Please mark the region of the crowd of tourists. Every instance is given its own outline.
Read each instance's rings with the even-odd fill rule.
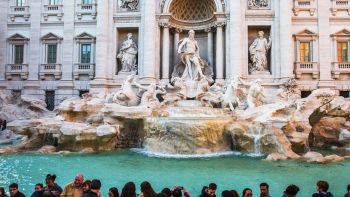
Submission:
[[[77,174],[72,182],[67,184],[63,190],[56,182],[55,184],[56,175],[47,174],[45,181],[46,185],[45,186],[41,183],[36,184],[33,192],[30,197],[101,197],[102,195],[100,191],[102,185],[101,181],[97,179],[89,180],[84,180],[84,176],[81,174]],[[149,182],[146,181],[140,184],[141,191],[140,195],[136,193],[136,186],[132,181],[125,184],[121,191],[115,187],[109,188],[108,197],[183,197],[191,197],[184,186],[176,186],[171,189],[169,188],[164,188],[160,193],[156,193]],[[269,185],[266,183],[260,183],[260,194],[254,196],[252,189],[248,188],[244,189],[241,194],[235,190],[225,190],[221,193],[221,197],[250,197],[255,196],[266,197],[270,197],[269,190]],[[310,194],[311,197],[333,197],[332,193],[329,190],[329,183],[321,180],[316,183],[317,190],[314,194]],[[217,186],[215,183],[211,183],[207,186],[204,186],[199,197],[215,197],[220,194],[216,194]],[[298,196],[299,188],[298,186],[292,184],[287,187],[281,196],[284,197],[293,197]],[[19,187],[17,183],[13,183],[9,185],[9,197],[26,197],[23,193],[19,191]],[[0,197],[8,197],[4,187],[0,187]],[[350,197],[350,185],[348,185],[346,194],[343,197]],[[300,196],[307,196],[306,193]]]

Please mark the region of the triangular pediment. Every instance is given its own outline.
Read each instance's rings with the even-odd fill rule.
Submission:
[[[13,35],[8,38],[9,41],[26,41],[30,39],[23,36],[20,34],[17,33]]]
[[[62,38],[52,33],[49,33],[45,35],[40,39],[45,40],[62,40]]]
[[[294,36],[316,36],[318,35],[314,32],[310,30],[306,29],[298,33],[294,34]]]
[[[342,29],[342,30],[335,33],[330,36],[350,36],[350,31],[346,29]]]
[[[95,39],[95,37],[90,34],[89,34],[85,32],[82,33],[77,36],[76,35],[76,39]]]

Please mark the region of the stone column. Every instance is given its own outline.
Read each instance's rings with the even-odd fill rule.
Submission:
[[[293,68],[294,70],[293,62],[293,58],[294,50],[293,46],[292,27],[291,11],[289,10],[292,10],[292,2],[289,0],[281,0],[279,1],[280,5],[279,9],[280,15],[280,48],[280,54],[281,52],[280,61],[280,70],[281,74],[280,75],[282,78],[287,77],[292,77],[293,75]],[[273,39],[272,42],[274,42]]]
[[[216,79],[220,80],[223,79],[224,79],[224,63],[223,48],[224,44],[223,39],[223,27],[224,23],[217,23],[217,27],[216,44]]]
[[[213,45],[213,33],[212,28],[209,28],[205,30],[208,34],[207,47],[208,63],[213,67],[214,63]]]
[[[141,25],[142,25],[141,29],[141,33],[143,38],[143,43],[142,49],[140,52],[143,57],[141,64],[142,68],[141,68],[143,72],[140,72],[140,77],[145,79],[154,80],[156,79],[156,52],[157,36],[156,32],[157,28],[156,15],[156,1],[142,0],[141,3],[141,16],[142,20]]]
[[[170,53],[169,52],[170,48],[169,39],[169,25],[166,23],[161,24],[161,25],[163,28],[163,36],[162,59],[162,79],[167,80],[169,79],[169,65],[170,67],[169,60]]]
[[[242,19],[242,13],[245,9],[241,9],[246,5],[242,4],[242,0],[237,0],[239,1],[230,1],[230,22],[229,20],[230,26],[229,24],[230,30],[230,36],[229,41],[230,49],[229,53],[230,59],[230,63],[228,72],[230,77],[237,76],[241,76],[243,73],[242,66],[244,65],[248,65],[243,63],[243,50],[241,49],[244,49],[243,44],[243,25],[245,20]],[[248,68],[247,67],[243,68],[248,70]]]
[[[108,1],[106,0],[97,0],[97,14],[98,12],[97,18],[96,49],[96,55],[95,80],[106,80],[108,75],[107,73],[108,57],[108,42],[109,42],[108,38],[109,38],[108,34],[109,30],[108,26],[109,22],[109,10]]]
[[[30,42],[28,43],[30,46],[30,55],[27,57],[30,59],[24,60],[24,62],[29,63],[29,76],[28,81],[37,81],[38,79],[39,66],[37,66],[41,63],[40,60],[40,53],[41,43],[40,39],[41,35],[41,29],[40,25],[41,17],[41,13],[33,10],[41,10],[42,5],[40,1],[31,1],[30,4],[30,8],[31,12],[30,19]],[[28,86],[32,86],[32,83],[31,85]]]
[[[174,65],[178,63],[178,54],[177,52],[178,48],[178,44],[180,40],[180,33],[183,31],[180,29],[175,29],[174,32],[174,40],[173,55],[173,63]]]
[[[3,20],[5,19],[1,20],[0,21],[0,27],[1,31],[0,32],[0,65],[0,80],[4,80],[5,78],[6,63],[12,63],[10,62],[6,62],[7,58],[6,57],[6,51],[7,41],[6,43],[7,37],[7,20]],[[8,12],[9,1],[2,1],[0,4],[0,12],[4,19],[6,16],[7,18]],[[7,50],[11,55],[12,51],[11,49],[10,49]],[[4,85],[6,84],[0,84],[0,86]]]

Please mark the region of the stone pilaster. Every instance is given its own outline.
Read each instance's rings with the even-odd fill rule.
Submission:
[[[282,78],[288,77],[292,77],[293,75],[293,68],[294,70],[293,62],[293,58],[294,50],[293,46],[292,25],[292,17],[291,19],[292,13],[291,14],[292,6],[292,1],[288,0],[280,0],[279,2],[280,6],[279,8],[280,16],[279,20],[280,22],[279,26],[280,28],[280,65],[278,65],[280,69],[281,74],[280,74]],[[274,43],[273,46],[271,47],[274,47]],[[274,42],[273,39],[272,42]]]
[[[38,80],[39,67],[40,61],[40,53],[41,43],[40,39],[41,35],[41,30],[40,26],[41,18],[41,14],[40,10],[42,10],[42,6],[41,1],[29,1],[29,4],[31,12],[30,18],[29,20],[31,25],[30,26],[30,40],[29,44],[30,48],[29,61],[29,76],[28,81],[33,81]],[[29,60],[25,60],[23,61],[27,61]]]
[[[156,14],[156,1],[150,0],[152,1],[146,0],[141,0],[141,15],[142,19],[141,26],[141,35],[143,35],[143,43],[141,54],[143,56],[141,64],[142,70],[140,73],[140,77],[149,80],[156,80],[156,47],[157,43],[156,39],[157,33],[156,34],[157,29]]]
[[[170,47],[169,32],[169,25],[166,23],[160,25],[163,27],[163,39],[162,56],[162,79],[166,80],[169,79],[169,66],[170,68],[169,59],[170,54],[169,51]]]
[[[214,60],[213,45],[213,32],[212,28],[209,28],[205,30],[208,34],[207,46],[208,62],[211,66],[212,68],[214,64]]]
[[[177,49],[178,51],[178,44],[180,40],[180,33],[183,31],[180,29],[175,29],[174,32],[174,43],[173,47],[174,45],[173,52],[173,65],[177,64],[179,59],[178,56]]]
[[[230,58],[230,63],[228,72],[229,72],[230,77],[237,76],[241,76],[243,73],[242,69],[243,63],[243,38],[243,30],[242,32],[244,20],[242,18],[242,12],[245,10],[241,8],[244,6],[242,0],[238,0],[234,2],[230,1],[230,34],[230,39],[229,37],[230,43],[229,42],[230,47],[230,51],[228,51]],[[244,68],[247,69],[249,68]]]
[[[224,23],[217,23],[216,30],[216,51],[216,79],[219,80],[224,79],[224,59],[223,48],[224,44],[223,35],[223,27]]]
[[[0,80],[4,80],[5,78],[6,64],[7,56],[6,58],[7,34],[7,23],[8,11],[9,1],[2,1],[0,4],[0,11],[2,18],[2,20],[0,20],[0,30],[1,28],[0,35],[0,76]],[[4,84],[0,84],[1,87]]]

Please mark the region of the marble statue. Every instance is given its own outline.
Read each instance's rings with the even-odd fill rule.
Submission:
[[[116,92],[114,96],[113,97],[113,102],[124,106],[137,106],[139,102],[139,98],[137,94],[133,91],[132,86],[134,82],[135,75],[129,75],[125,81],[124,82],[120,90]]]
[[[259,8],[268,7],[268,0],[248,0],[248,7],[251,8]]]
[[[262,99],[262,97],[265,97],[263,93],[264,91],[264,89],[262,85],[261,84],[261,79],[257,79],[250,83],[248,82],[246,82],[241,79],[238,80],[244,85],[249,86],[246,102],[247,108],[250,109],[254,108],[263,104]]]
[[[132,10],[137,10],[139,2],[139,0],[121,0],[121,6],[119,7],[124,8],[126,8]]]
[[[197,41],[194,39],[195,33],[193,30],[189,30],[189,37],[184,39],[180,41],[178,48],[178,53],[182,62],[185,64],[185,69],[182,76],[181,77],[182,79],[199,80],[205,77],[202,71],[204,64],[199,54],[199,49]]]
[[[235,77],[229,80],[226,86],[224,94],[222,96],[221,108],[225,108],[229,107],[231,111],[233,111],[240,105],[240,101],[238,96],[237,95],[238,86],[240,81],[239,77]]]
[[[259,30],[258,34],[258,38],[255,39],[253,43],[249,46],[250,57],[252,64],[250,69],[250,73],[253,73],[257,71],[260,72],[268,72],[269,69],[268,66],[267,54],[269,49],[271,48],[272,42],[271,37],[269,37],[269,41],[268,42],[266,38],[264,38],[264,32]]]
[[[124,41],[117,57],[120,61],[122,66],[121,72],[136,72],[137,70],[137,57],[138,49],[136,44],[133,40],[132,37],[132,33],[128,33],[127,36],[127,40]]]
[[[140,106],[145,106],[151,108],[156,108],[160,107],[161,103],[160,103],[158,98],[157,97],[158,94],[162,94],[160,95],[166,94],[166,93],[165,89],[161,88],[158,88],[156,84],[154,83],[151,84],[147,86],[143,86],[135,82],[133,83],[138,87],[140,91],[144,91],[141,98]]]

